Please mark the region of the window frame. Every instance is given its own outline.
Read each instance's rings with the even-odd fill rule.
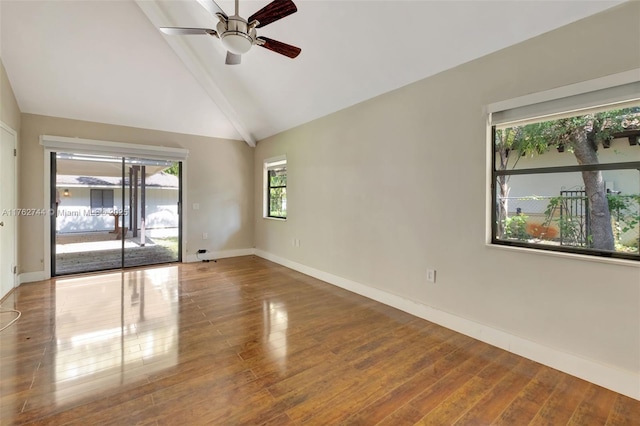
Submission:
[[[287,212],[285,209],[285,215],[281,216],[271,215],[271,189],[284,188],[286,192],[288,184],[288,172],[286,156],[279,156],[264,160],[263,167],[264,172],[263,174],[264,188],[263,192],[264,198],[263,218],[286,221],[287,217]],[[284,168],[287,181],[286,185],[275,186],[271,186],[270,171],[279,170]]]
[[[105,209],[109,210],[114,208],[115,204],[115,193],[113,189],[105,188],[107,189],[95,188],[90,188],[90,208],[92,211],[97,210],[104,211]],[[93,202],[94,198],[93,195],[95,191],[100,191],[101,195],[101,206],[94,206]],[[114,205],[108,206],[104,206],[104,196],[106,191],[110,191],[112,203]]]
[[[537,175],[553,173],[560,173],[590,171],[623,170],[640,170],[640,161],[617,163],[607,163],[582,165],[557,166],[534,168],[528,168],[504,170],[497,170],[495,163],[495,149],[492,157],[493,163],[492,170],[491,193],[491,244],[498,245],[528,248],[538,250],[582,254],[593,256],[607,257],[625,259],[636,261],[640,261],[640,254],[630,254],[622,252],[609,252],[571,246],[559,246],[524,242],[524,241],[498,239],[498,212],[497,181],[499,176],[532,175]],[[492,136],[492,141],[495,141],[496,126],[494,125],[491,130]]]
[[[503,126],[510,124],[526,124],[527,120],[536,121],[554,120],[559,114],[570,115],[580,115],[582,110],[592,110],[600,105],[610,104],[606,109],[619,108],[614,104],[632,101],[637,102],[639,98],[638,90],[640,69],[630,71],[554,89],[488,105],[486,109],[487,115],[487,188],[489,192],[487,199],[487,245],[495,247],[528,249],[535,253],[585,255],[589,260],[600,259],[609,259],[626,262],[631,261],[634,266],[639,266],[640,254],[603,251],[571,246],[561,246],[531,243],[524,241],[498,239],[498,207],[497,182],[499,176],[520,175],[537,175],[551,173],[616,170],[640,170],[640,161],[635,161],[620,163],[609,163],[501,170],[497,170],[495,143],[497,125]],[[632,89],[626,92],[619,90],[621,86]],[[497,115],[499,120],[493,120]]]

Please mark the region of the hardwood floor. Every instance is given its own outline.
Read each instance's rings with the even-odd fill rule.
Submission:
[[[0,333],[0,424],[153,425],[157,424],[276,425],[350,425],[459,424],[482,425],[640,425],[640,402],[618,394],[256,257],[242,257],[207,263],[175,265],[45,281],[20,286],[1,306],[6,309],[14,307],[23,313],[19,321]],[[0,327],[12,318],[11,314],[0,314]]]

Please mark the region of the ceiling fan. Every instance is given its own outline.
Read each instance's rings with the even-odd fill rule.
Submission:
[[[219,38],[227,51],[225,64],[232,65],[241,64],[241,55],[248,52],[253,45],[257,45],[288,57],[295,58],[300,54],[301,49],[291,45],[265,37],[258,37],[256,30],[296,12],[297,8],[291,0],[275,0],[246,19],[239,16],[239,0],[235,0],[235,15],[227,16],[214,0],[196,0],[205,8],[219,19],[216,29],[202,28],[170,27],[160,27],[161,32],[170,35],[209,35]]]

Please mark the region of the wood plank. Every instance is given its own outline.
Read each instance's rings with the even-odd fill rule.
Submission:
[[[567,375],[562,377],[560,382],[532,420],[530,425],[566,424],[572,416],[575,409],[583,399],[590,384],[582,380]]]
[[[481,424],[494,424],[497,417],[501,414],[532,379],[541,366],[531,361],[521,360],[517,367],[512,369],[471,408],[455,423],[462,425],[475,422]],[[519,419],[517,423],[521,423]]]
[[[640,405],[637,401],[625,396],[617,394],[613,405],[606,423],[607,426],[628,426],[637,425],[640,418]]]
[[[605,424],[615,401],[616,395],[599,386],[591,384],[588,389],[583,399],[574,412],[568,423],[570,425],[583,425],[587,422],[591,422],[601,424]],[[640,423],[640,416],[638,420]]]
[[[517,394],[509,405],[494,422],[495,425],[509,426],[516,424],[528,424],[537,413],[542,405],[547,399],[552,392],[561,377],[561,373],[556,370],[542,366],[535,377]]]
[[[427,425],[434,425],[453,424],[466,412],[473,408],[491,388],[508,376],[518,360],[513,354],[504,353],[491,362],[470,380],[459,387],[420,420],[416,424]],[[477,419],[470,417],[474,421]]]

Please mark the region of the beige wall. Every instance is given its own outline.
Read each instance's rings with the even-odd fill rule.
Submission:
[[[21,152],[21,137],[20,133],[21,121],[21,112],[19,107],[2,61],[0,60],[0,120],[6,125],[12,128],[17,134],[17,151]],[[20,165],[19,162],[16,166],[16,174],[17,172],[16,184],[20,185]],[[19,236],[19,229],[18,232],[18,240],[16,245],[19,253],[21,243]]]
[[[636,266],[486,247],[486,117],[482,109],[487,104],[640,67],[640,2],[628,4],[480,59],[259,142],[255,155],[255,247],[275,256],[391,293],[521,338],[627,372],[640,373],[640,269]],[[263,159],[284,154],[288,157],[288,218],[285,223],[261,218]],[[426,284],[426,267],[437,269],[437,284]],[[301,240],[299,248],[292,245],[293,238]]]
[[[0,120],[18,133],[20,129],[20,110],[15,97],[3,64],[0,59]]]
[[[184,214],[188,222],[185,231],[187,255],[192,255],[199,249],[218,251],[253,248],[253,201],[251,195],[253,191],[253,150],[245,142],[195,136],[35,115],[22,114],[20,166],[21,170],[18,205],[22,208],[44,208],[44,150],[38,138],[44,134],[49,135],[182,148],[188,149]],[[44,219],[40,217],[21,217],[19,227],[19,268],[22,273],[43,271],[45,239],[44,234]],[[192,210],[193,203],[199,203],[199,210]],[[202,240],[202,233],[208,233],[208,240]]]

